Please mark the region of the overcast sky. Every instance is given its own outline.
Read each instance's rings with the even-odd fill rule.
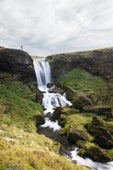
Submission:
[[[20,48],[21,45],[23,45],[24,50],[33,55],[37,55],[46,56],[50,54],[60,53],[67,52],[84,50],[100,48],[113,46],[113,0],[0,0],[0,46],[3,46],[11,48]]]

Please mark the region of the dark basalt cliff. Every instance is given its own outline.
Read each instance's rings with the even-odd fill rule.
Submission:
[[[16,49],[0,48],[0,71],[2,71],[16,73],[31,74],[33,71],[32,62],[33,64],[31,57],[27,52],[20,50]]]
[[[68,72],[74,68],[74,67],[78,67],[84,69],[92,74],[96,75],[97,76],[101,76],[105,79],[109,79],[113,78],[113,48],[106,48],[104,49],[100,49],[92,51],[87,51],[71,53],[58,54],[49,56],[48,55],[47,59],[50,63],[51,64],[52,72],[55,78],[55,75],[57,75]]]

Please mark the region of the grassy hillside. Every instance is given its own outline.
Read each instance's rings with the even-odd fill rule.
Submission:
[[[95,97],[99,104],[107,104],[113,107],[113,80],[105,81],[103,78],[95,76],[82,69],[78,68],[75,68],[73,69],[67,73],[61,75],[57,77],[56,77],[55,81],[58,82],[59,82],[63,85],[61,86],[66,86],[68,87],[74,92],[79,95],[81,93],[85,91],[88,91],[92,93]]]
[[[68,159],[63,157],[59,155],[60,144],[45,137],[45,136],[37,134],[37,129],[40,124],[44,122],[42,115],[42,106],[38,103],[35,102],[35,98],[36,92],[35,88],[36,82],[28,82],[26,83],[18,79],[18,75],[0,72],[0,170],[12,170],[10,169],[19,170],[79,170],[83,169],[84,170],[89,169],[81,166],[77,166],[69,161]]]

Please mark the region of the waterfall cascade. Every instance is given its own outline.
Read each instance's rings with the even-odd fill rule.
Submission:
[[[63,107],[66,106],[70,106],[72,105],[71,102],[66,99],[65,95],[62,95],[58,93],[54,93],[50,92],[52,93],[48,92],[56,86],[50,87],[52,88],[48,88],[47,85],[48,83],[52,83],[51,72],[50,68],[49,63],[42,59],[38,60],[39,59],[35,59],[34,62],[34,67],[35,71],[38,84],[38,89],[42,92],[43,92],[42,106],[43,104],[45,108],[44,114],[50,113],[52,114],[54,110],[54,108],[61,106]]]
[[[36,75],[38,85],[38,89],[43,93],[42,106],[43,104],[46,110],[42,113],[45,115],[48,113],[52,114],[53,113],[55,108],[59,106],[63,106],[62,107],[66,106],[70,106],[72,105],[71,102],[66,99],[66,96],[64,92],[64,95],[58,94],[60,93],[56,93],[48,92],[53,88],[48,88],[47,85],[48,83],[52,83],[51,75],[51,71],[50,68],[49,63],[42,59],[35,59],[33,62]],[[77,162],[77,164],[83,165],[87,166],[96,170],[113,170],[113,162],[110,162],[105,164],[97,162],[95,162],[88,158],[85,159],[79,156],[78,153],[78,148],[75,148],[74,150],[70,152],[72,160]],[[58,121],[54,122],[53,122],[46,116],[45,120],[45,124],[44,124],[40,126],[44,128],[47,127],[51,128],[55,131],[59,131],[61,127],[58,125]]]
[[[70,106],[72,105],[71,102],[66,99],[65,95],[62,95],[58,93],[54,93],[50,92],[55,86],[54,86],[50,88],[47,87],[48,83],[52,83],[51,72],[50,67],[48,62],[47,62],[43,59],[35,59],[33,62],[36,75],[38,85],[38,89],[43,93],[42,105],[44,106],[45,110],[43,113],[45,115],[47,115],[47,113],[51,114],[53,113],[55,108],[59,106],[63,106],[62,107],[66,106]],[[47,116],[45,119],[45,124],[41,126],[43,127],[47,127],[51,128],[55,131],[61,130],[59,129],[62,128],[58,125],[58,121],[54,122],[52,122]]]

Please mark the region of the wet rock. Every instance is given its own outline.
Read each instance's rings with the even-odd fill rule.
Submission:
[[[60,116],[62,113],[63,108],[61,107],[57,107],[53,113],[52,118],[51,117],[52,121],[58,120]]]

